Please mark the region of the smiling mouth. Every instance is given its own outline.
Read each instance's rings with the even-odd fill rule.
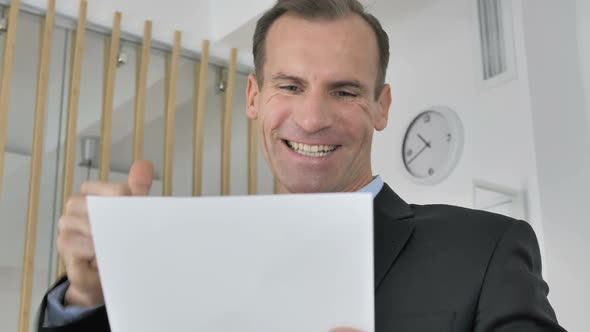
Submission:
[[[317,158],[326,156],[336,150],[341,146],[335,145],[310,145],[287,140],[282,141],[293,151],[301,155],[309,157],[315,157]]]

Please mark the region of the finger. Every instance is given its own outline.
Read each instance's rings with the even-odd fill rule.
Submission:
[[[104,303],[104,298],[100,284],[92,284],[92,286],[77,285],[77,284],[70,282],[70,286],[67,290],[65,295],[64,302],[67,304],[75,305],[85,307],[93,307],[105,304]]]
[[[92,237],[75,232],[61,232],[57,239],[57,247],[58,251],[62,257],[67,260],[82,260],[91,261],[95,256],[95,252]]]
[[[80,260],[67,260],[65,265],[70,284],[79,290],[82,291],[94,293],[95,292],[100,291],[100,278],[98,270],[94,268],[89,265],[88,261]]]
[[[141,196],[148,195],[153,181],[154,173],[154,168],[153,164],[149,161],[145,160],[136,160],[132,165],[129,172],[128,179],[128,184],[130,188],[133,195],[139,195]]]
[[[81,193],[90,195],[111,196],[121,196],[130,195],[131,191],[128,185],[123,183],[111,183],[96,181],[87,181],[82,184]]]
[[[69,197],[65,207],[65,214],[75,216],[86,216],[88,212],[87,209],[86,198],[85,194],[78,193],[73,195]]]
[[[58,225],[58,234],[60,234],[68,232],[75,233],[86,236],[91,237],[91,228],[87,217],[83,217],[76,215],[67,214],[62,216],[59,220]]]

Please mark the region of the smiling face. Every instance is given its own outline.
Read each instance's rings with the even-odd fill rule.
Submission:
[[[371,181],[371,146],[373,131],[385,129],[391,99],[389,85],[384,86],[379,96],[375,99],[378,68],[378,48],[375,34],[369,25],[358,15],[351,15],[335,19],[318,19],[310,20],[286,13],[275,21],[267,33],[263,85],[259,86],[255,76],[250,74],[247,91],[248,116],[252,119],[257,119],[261,147],[265,158],[281,186],[291,193],[316,192],[344,192],[356,191]]]

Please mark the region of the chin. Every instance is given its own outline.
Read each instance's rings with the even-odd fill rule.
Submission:
[[[285,188],[289,193],[317,193],[332,192],[331,187],[326,184],[325,181],[319,181],[315,180],[315,181],[308,179],[298,181],[295,179],[290,179],[290,181],[281,182]]]

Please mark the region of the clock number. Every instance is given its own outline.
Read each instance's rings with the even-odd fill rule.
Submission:
[[[449,133],[448,132],[446,141],[449,142],[450,142],[452,138],[452,135],[453,134]]]
[[[431,119],[431,118],[430,114],[426,114],[425,116],[424,114],[424,123],[430,123]]]

